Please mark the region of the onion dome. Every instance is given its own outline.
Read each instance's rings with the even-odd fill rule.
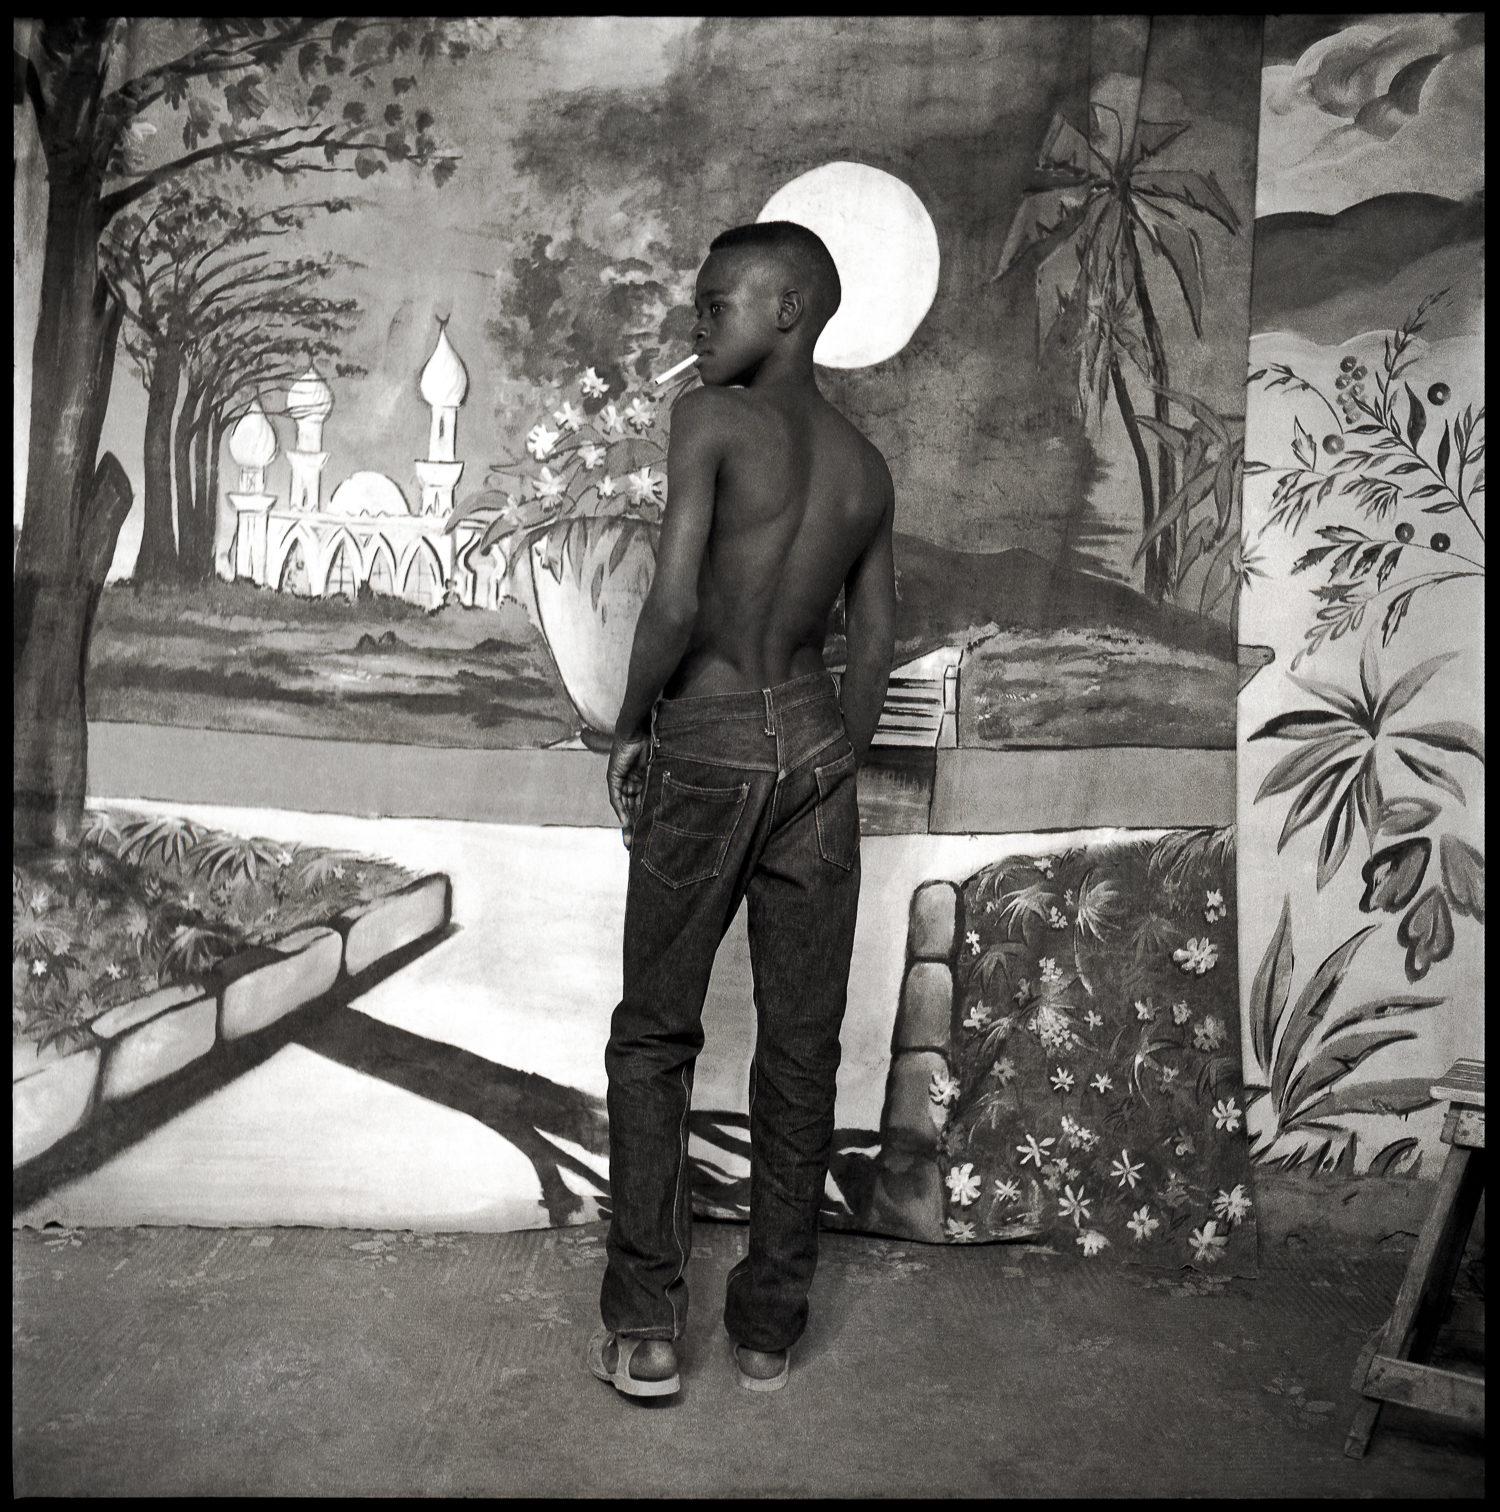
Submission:
[[[407,516],[412,511],[399,486],[390,477],[371,471],[353,473],[335,489],[327,507],[327,513],[346,516]]]
[[[333,407],[333,392],[312,365],[292,386],[287,395],[287,411],[295,420],[325,420]]]
[[[246,413],[231,430],[229,441],[230,454],[235,463],[245,469],[265,468],[277,455],[278,443],[275,430],[265,415],[257,398]]]
[[[434,408],[456,408],[462,404],[467,393],[468,377],[466,370],[448,338],[445,324],[440,329],[437,344],[421,374],[420,389],[423,399]]]

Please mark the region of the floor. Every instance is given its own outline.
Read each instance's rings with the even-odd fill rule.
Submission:
[[[737,1387],[718,1316],[724,1276],[745,1245],[740,1225],[697,1225],[681,1394],[659,1405],[627,1401],[583,1370],[583,1346],[596,1323],[604,1228],[596,1223],[567,1229],[473,1235],[316,1229],[89,1228],[13,1230],[13,1484],[16,1495],[971,1496],[1451,1497],[1483,1495],[1483,1435],[1389,1406],[1363,1461],[1341,1453],[1355,1400],[1346,1383],[1361,1342],[1388,1311],[1406,1261],[1398,1254],[1296,1249],[1265,1235],[1257,1280],[1144,1273],[1026,1247],[940,1247],[828,1234],[814,1290],[812,1319],[782,1393],[752,1394]]]

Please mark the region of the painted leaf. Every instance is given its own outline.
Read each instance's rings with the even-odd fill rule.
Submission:
[[[1292,710],[1275,716],[1248,737],[1252,740],[1273,738],[1305,741],[1322,740],[1338,734],[1352,733],[1349,718],[1314,709]]]
[[[1485,737],[1477,728],[1464,722],[1454,721],[1442,721],[1391,733],[1404,738],[1418,740],[1437,749],[1472,755],[1482,763],[1485,761]]]
[[[1409,411],[1407,427],[1407,437],[1412,449],[1416,450],[1426,428],[1427,421],[1426,410],[1410,384],[1406,382],[1405,387],[1409,402]]]
[[[1457,652],[1447,652],[1429,659],[1411,668],[1392,685],[1377,709],[1377,721],[1381,722],[1397,713],[1409,704],[1442,666],[1456,656]]]
[[[1314,1096],[1341,1080],[1372,1055],[1392,1044],[1417,1039],[1414,1029],[1380,1029],[1361,1034],[1343,1035],[1336,1043],[1326,1041],[1300,1069],[1289,1083],[1283,1104],[1283,1124],[1295,1122],[1303,1106]]]
[[[598,610],[601,592],[605,574],[605,564],[600,564],[596,569],[592,579],[590,592],[591,606],[594,610]]]
[[[1292,676],[1292,682],[1346,715],[1357,723],[1362,723],[1364,711],[1351,694],[1336,686],[1308,677]]]
[[[1358,1113],[1407,1114],[1432,1105],[1435,1101],[1430,1092],[1433,1076],[1416,1078],[1399,1078],[1365,1082],[1349,1088],[1335,1089],[1310,1103],[1303,1111],[1303,1119],[1323,1119]]]
[[[1316,888],[1320,891],[1337,872],[1349,852],[1355,821],[1355,790],[1358,781],[1352,781],[1337,802],[1326,826],[1319,847],[1316,876]]]
[[[1201,244],[1196,232],[1192,228],[1180,225],[1168,215],[1157,213],[1146,222],[1148,235],[1171,269],[1177,281],[1189,313],[1195,335],[1202,339],[1203,274]]]
[[[1379,831],[1379,821],[1385,806],[1384,796],[1379,779],[1375,748],[1372,746],[1365,756],[1355,780],[1356,801],[1359,819],[1365,830],[1368,841],[1373,846],[1375,838]]]
[[[1485,858],[1481,852],[1458,837],[1445,833],[1440,838],[1441,872],[1444,886],[1454,909],[1483,923],[1485,918]]]
[[[1365,738],[1360,731],[1351,731],[1341,721],[1341,733],[1326,739],[1303,745],[1279,761],[1269,772],[1259,788],[1254,801],[1259,802],[1269,796],[1295,788],[1312,776],[1333,757]]]
[[[1352,757],[1336,762],[1307,784],[1289,808],[1276,849],[1281,850],[1298,831],[1314,822],[1332,803],[1339,785],[1355,764],[1356,759]]]
[[[1284,901],[1279,921],[1258,967],[1250,990],[1249,1009],[1252,1044],[1257,1066],[1263,1075],[1269,1075],[1271,1049],[1277,1025],[1288,1001],[1295,962],[1291,932],[1290,901],[1288,896]]]
[[[1331,1004],[1360,948],[1377,926],[1371,925],[1363,928],[1347,939],[1325,958],[1302,991],[1290,1014],[1277,1051],[1271,1077],[1272,1104],[1279,1109],[1285,1107],[1284,1094],[1295,1062],[1306,1041]]]
[[[1212,172],[1201,173],[1190,170],[1171,170],[1157,169],[1136,173],[1131,180],[1131,186],[1135,193],[1177,201],[1209,214],[1233,233],[1239,230],[1239,218]]]
[[[1450,793],[1462,803],[1466,803],[1464,792],[1457,780],[1444,767],[1402,749],[1397,749],[1398,759],[1421,780]]]
[[[1379,703],[1381,691],[1380,671],[1376,645],[1373,637],[1367,636],[1362,649],[1359,665],[1359,675],[1362,692],[1367,710],[1373,715]],[[1377,548],[1377,555],[1384,549],[1382,545]]]
[[[1028,251],[1037,246],[1049,246],[1077,231],[1083,223],[1088,194],[1085,185],[1040,190],[1025,196],[1011,224],[993,280],[1003,278]]]
[[[1434,886],[1416,903],[1403,919],[1397,930],[1398,941],[1406,950],[1405,970],[1409,981],[1421,980],[1433,964],[1446,959],[1451,955],[1455,941],[1452,916],[1444,889]]]
[[[1298,461],[1304,469],[1312,470],[1316,459],[1316,444],[1313,437],[1298,420],[1294,420],[1294,437],[1292,449]]]
[[[1393,835],[1411,834],[1426,827],[1441,813],[1441,805],[1434,801],[1423,797],[1397,797],[1387,801],[1379,807],[1378,833]]]
[[[622,521],[618,529],[617,537],[608,560],[608,573],[612,576],[623,559],[635,534],[636,526],[634,521]]]
[[[1330,1041],[1340,1032],[1361,1023],[1406,1015],[1442,1005],[1448,1000],[1443,997],[1396,995],[1369,1001],[1345,1012],[1329,1024],[1325,1037]]]

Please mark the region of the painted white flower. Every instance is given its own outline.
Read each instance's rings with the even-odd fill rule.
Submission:
[[[1144,1206],[1134,1212],[1127,1225],[1134,1234],[1138,1243],[1147,1240],[1156,1229],[1160,1227],[1160,1220],[1151,1215],[1149,1206]]]
[[[1149,1022],[1155,1017],[1156,1009],[1149,1001],[1135,1000],[1134,1007],[1139,1021]]]
[[[40,959],[33,959],[30,966],[31,976],[39,978],[45,976],[48,970],[46,962]]]
[[[1019,1200],[1020,1194],[1019,1183],[1012,1179],[996,1180],[992,1189],[993,1198],[999,1202],[1011,1202]]]
[[[1031,984],[1029,979],[1023,978],[1019,982],[1018,988],[1013,994],[1013,999],[1020,1005],[1024,1005],[1031,995]]]
[[[1082,1220],[1090,1217],[1089,1200],[1081,1189],[1075,1193],[1071,1185],[1064,1186],[1064,1194],[1059,1200],[1059,1216],[1065,1218],[1072,1218],[1076,1227],[1081,1227]]]
[[[1070,888],[1064,890],[1064,903],[1069,906],[1073,906],[1076,900],[1074,890]]]
[[[607,382],[600,377],[594,367],[590,366],[585,371],[579,381],[582,392],[591,397],[601,397],[607,392],[608,386]]]
[[[565,488],[565,481],[562,477],[553,475],[550,468],[543,466],[537,479],[532,480],[532,488],[539,499],[549,502],[558,501],[562,498]]]
[[[607,450],[604,446],[594,443],[585,443],[579,447],[578,455],[584,466],[591,470],[601,466],[607,455]]]
[[[1233,1097],[1219,1100],[1214,1104],[1211,1111],[1218,1129],[1233,1132],[1238,1130],[1242,1116],[1242,1110],[1238,1109]]]
[[[1187,1002],[1183,1001],[1172,1004],[1172,1015],[1174,1024],[1180,1026],[1186,1023],[1191,1017],[1191,1010]]]
[[[1085,1021],[1091,1029],[1098,1029],[1103,1025],[1104,1021],[1102,1016],[1096,1011],[1090,1008],[1085,1015]]]
[[[106,965],[105,970],[106,974],[111,981],[116,981],[121,980],[124,974],[123,970],[117,963],[111,962]]]
[[[1082,1126],[1078,1131],[1076,1141],[1079,1147],[1085,1150],[1090,1150],[1099,1142],[1100,1136],[1093,1130]]]
[[[1015,1078],[1017,1072],[1011,1057],[1001,1057],[992,1064],[989,1075],[1004,1084],[1008,1083]]]
[[[1056,1142],[1055,1138],[1050,1137],[1039,1140],[1035,1135],[1028,1134],[1024,1136],[1026,1142],[1015,1147],[1017,1152],[1022,1156],[1021,1162],[1022,1166],[1031,1160],[1039,1170],[1043,1167],[1047,1152]]]
[[[1237,1184],[1230,1190],[1226,1191],[1221,1189],[1213,1201],[1213,1205],[1216,1215],[1227,1220],[1231,1225],[1241,1221],[1251,1211],[1252,1203],[1242,1184]]]
[[[1055,986],[1061,983],[1063,976],[1063,971],[1054,958],[1042,958],[1039,963],[1041,979],[1046,986]]]
[[[975,1224],[950,1217],[946,1220],[945,1227],[946,1236],[950,1242],[970,1242],[976,1240]]]
[[[345,868],[341,865],[334,865],[331,869],[331,873],[332,877],[338,880],[343,880],[345,876]]]
[[[625,434],[625,419],[614,403],[610,402],[603,407],[596,418],[596,424],[603,435],[621,437]]]
[[[1055,1090],[1061,1093],[1069,1092],[1074,1084],[1073,1074],[1063,1067],[1058,1067],[1054,1073],[1049,1078]]]
[[[625,415],[631,425],[636,429],[643,432],[653,424],[655,419],[655,408],[644,397],[636,396],[627,405]]]
[[[1224,1039],[1224,1027],[1214,1015],[1206,1015],[1202,1021],[1194,1030],[1194,1043],[1199,1050],[1210,1051],[1218,1048]]]
[[[1209,1220],[1200,1228],[1192,1231],[1190,1237],[1194,1259],[1200,1262],[1211,1264],[1221,1259],[1228,1242],[1227,1237],[1217,1234],[1217,1221]]]
[[[1111,1174],[1117,1178],[1120,1186],[1135,1189],[1145,1162],[1132,1163],[1127,1149],[1122,1149],[1120,1159],[1112,1163]]]
[[[972,1162],[968,1162],[960,1166],[952,1167],[944,1180],[950,1192],[950,1203],[958,1203],[964,1207],[971,1205],[980,1195],[982,1184],[980,1178],[974,1175]]]
[[[1053,859],[1049,856],[1037,856],[1033,861],[1034,868],[1049,880],[1053,874]]]
[[[1163,1088],[1169,1088],[1176,1080],[1180,1072],[1180,1068],[1169,1066],[1161,1066],[1160,1071]]]
[[[601,497],[606,498],[613,497],[618,490],[618,486],[611,476],[606,474],[598,484],[597,488]]]
[[[649,467],[645,467],[628,475],[627,487],[632,503],[660,502],[660,491],[663,480]]]
[[[963,1027],[976,1031],[984,1028],[990,1018],[990,1009],[982,1002],[976,1002],[963,1021]]]
[[[1101,1094],[1107,1092],[1113,1085],[1112,1078],[1106,1073],[1100,1072],[1091,1079],[1090,1085]]]
[[[931,1101],[939,1106],[947,1107],[956,1102],[960,1094],[960,1083],[945,1070],[939,1069],[933,1073],[930,1081],[929,1094]]]
[[[1178,1156],[1193,1155],[1196,1151],[1196,1146],[1194,1138],[1184,1130],[1178,1129],[1173,1152]]]
[[[980,953],[980,943],[977,931],[970,931],[966,933],[965,940],[970,949],[972,954],[977,955]]]
[[[1071,1139],[1075,1138],[1081,1126],[1070,1116],[1065,1114],[1061,1116],[1060,1125],[1063,1136]]]
[[[1214,967],[1217,962],[1217,947],[1208,937],[1201,938],[1190,938],[1185,947],[1173,951],[1173,958],[1184,972],[1194,972],[1201,976]]]
[[[1032,1026],[1047,1049],[1063,1049],[1071,1042],[1072,1036],[1067,1016],[1050,1005],[1043,1005],[1033,1017]]]
[[[39,914],[45,912],[52,906],[53,896],[48,888],[39,886],[32,891],[29,902],[32,912]]]
[[[543,460],[548,457],[561,438],[560,433],[552,430],[540,422],[529,431],[526,438],[527,447],[534,459]]]
[[[1055,930],[1065,929],[1069,927],[1069,921],[1054,904],[1050,909],[1049,916],[1049,927]]]
[[[569,401],[564,401],[560,409],[554,412],[553,419],[565,432],[576,433],[581,427],[585,418],[582,412]]]
[[[1082,1249],[1085,1256],[1092,1256],[1100,1252],[1109,1245],[1109,1240],[1102,1232],[1093,1229],[1082,1232],[1076,1236],[1076,1242]]]
[[[987,914],[992,914],[996,911],[997,903],[993,899],[986,902],[984,906],[984,912]]]
[[[1224,917],[1227,911],[1224,904],[1222,891],[1211,890],[1206,893],[1206,905],[1204,911],[1204,916],[1207,922],[1211,924]]]

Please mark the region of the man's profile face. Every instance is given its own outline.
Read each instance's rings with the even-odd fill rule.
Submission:
[[[779,271],[773,262],[750,249],[730,248],[710,254],[700,270],[695,289],[695,320],[692,332],[694,351],[700,354],[698,373],[704,384],[722,386],[746,382],[771,349],[777,332],[777,311],[781,293]]]

